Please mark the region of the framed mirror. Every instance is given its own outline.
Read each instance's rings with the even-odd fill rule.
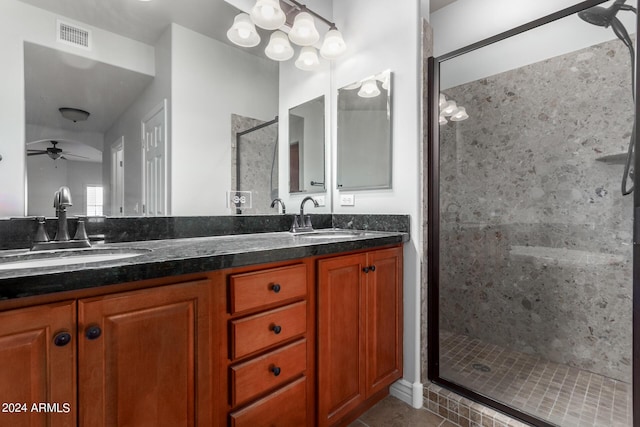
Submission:
[[[65,184],[71,188],[74,206],[68,211],[74,216],[101,212],[89,209],[91,198],[102,200],[102,214],[110,216],[177,215],[227,215],[237,213],[236,207],[229,203],[228,193],[234,190],[234,159],[236,134],[273,119],[278,113],[278,63],[264,57],[264,44],[249,49],[239,48],[227,40],[226,32],[239,10],[223,1],[205,2],[199,7],[185,7],[174,2],[87,1],[71,2],[64,0],[3,0],[0,4],[1,47],[7,63],[0,73],[0,111],[1,157],[0,180],[5,183],[0,194],[0,217],[44,215],[53,216],[52,199],[54,190]],[[251,208],[242,209],[242,214],[271,213],[268,203],[278,182],[271,183],[273,156],[263,156],[265,177],[257,177],[256,182],[269,182],[270,186],[246,190],[265,193],[255,197]],[[60,111],[63,106],[89,112],[87,117],[64,117]],[[65,34],[81,34],[80,40],[65,40]],[[160,148],[142,152],[144,146]]]
[[[337,135],[337,189],[342,190],[363,190],[392,188],[392,99],[391,95],[392,79],[392,72],[387,70],[338,89]]]
[[[290,193],[325,193],[325,122],[324,118],[325,106],[324,95],[289,109],[289,187]]]

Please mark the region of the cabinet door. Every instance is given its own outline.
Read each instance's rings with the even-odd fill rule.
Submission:
[[[75,302],[71,301],[4,312],[0,313],[0,405],[0,425],[18,427],[25,426],[49,426],[53,427],[74,426],[76,418],[76,401]]]
[[[318,364],[319,422],[320,426],[330,425],[365,401],[365,362],[364,358],[365,344],[365,327],[364,323],[365,303],[365,287],[363,270],[366,260],[366,255],[356,255],[339,257],[319,261],[318,304]]]
[[[402,376],[402,248],[393,248],[369,252],[367,262],[369,267],[375,266],[375,270],[366,273],[367,281],[366,289],[367,309],[366,314],[367,340],[366,359],[367,397],[383,389]]]
[[[107,426],[166,427],[211,425],[211,361],[209,301],[211,282],[204,280],[78,301],[78,325],[80,337],[78,341],[79,374],[80,425],[96,427]]]

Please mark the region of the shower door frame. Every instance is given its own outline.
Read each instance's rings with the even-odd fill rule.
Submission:
[[[440,264],[439,260],[440,248],[440,168],[439,162],[440,152],[439,123],[440,63],[445,61],[563,18],[583,10],[606,2],[608,0],[587,0],[554,13],[438,57],[430,57],[427,64],[428,82],[427,127],[428,184],[427,189],[428,208],[427,251],[427,276],[428,280],[427,293],[427,378],[432,382],[467,398],[495,409],[519,420],[541,427],[553,427],[554,425],[446,379],[440,376],[439,361],[440,346],[439,341],[439,314]],[[634,214],[633,225],[633,271],[632,372],[632,406],[634,425],[640,427],[640,173],[636,173],[633,178],[635,191],[633,197]],[[636,66],[635,83],[636,99],[640,99],[640,89],[637,83],[638,71]],[[635,155],[634,171],[640,171],[640,155]],[[636,135],[640,135],[640,120],[635,120]],[[634,48],[637,62],[639,49],[636,36],[636,42]],[[640,19],[636,13],[636,34],[640,26]],[[637,102],[635,108],[635,118],[640,118]]]

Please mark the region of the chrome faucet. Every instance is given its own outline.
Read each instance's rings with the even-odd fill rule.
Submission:
[[[278,198],[274,198],[271,204],[271,208],[277,207],[276,206],[277,202],[278,203],[281,205],[282,209],[282,214],[284,214],[286,213],[286,209],[285,204],[282,199]]]
[[[83,219],[78,219],[76,232],[72,241],[70,238],[68,225],[66,208],[72,205],[71,193],[69,187],[63,186],[54,193],[54,199],[53,206],[56,210],[57,224],[57,230],[53,241],[50,241],[45,228],[46,223],[44,217],[35,218],[38,222],[38,227],[32,248],[30,250],[58,249],[69,248],[86,248],[91,246],[87,236]]]
[[[304,214],[304,206],[307,201],[312,201],[315,207],[319,207],[318,202],[310,196],[306,196],[302,201],[300,207],[300,212],[299,216],[294,216],[294,221],[290,231],[293,232],[308,232],[313,231],[313,229],[310,216]]]

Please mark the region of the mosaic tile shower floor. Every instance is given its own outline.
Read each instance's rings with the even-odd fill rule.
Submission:
[[[512,351],[465,336],[442,331],[440,336],[441,372],[442,377],[477,391],[481,390],[483,394],[563,427],[628,427],[632,425],[631,385],[583,370],[547,361],[535,356]]]

